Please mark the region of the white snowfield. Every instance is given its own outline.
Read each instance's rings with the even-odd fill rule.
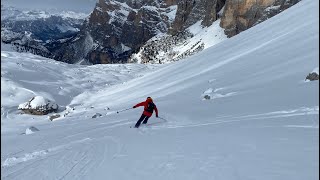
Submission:
[[[30,54],[1,51],[1,180],[35,180],[42,179],[51,180],[70,179],[99,180],[103,179],[118,180],[249,180],[315,180],[319,178],[319,81],[305,81],[305,77],[311,72],[319,67],[319,17],[315,15],[319,10],[319,2],[314,0],[302,0],[301,2],[278,15],[232,38],[226,40],[187,59],[165,65],[144,65],[140,64],[83,66],[66,64]],[[46,116],[34,116],[21,113],[16,107],[36,95],[46,97],[54,100],[62,108],[60,113],[67,115],[50,121]],[[160,118],[151,117],[147,125],[142,125],[139,129],[128,128],[136,123],[142,112],[142,107],[117,113],[145,100],[147,96],[151,96],[158,108]],[[39,129],[29,133],[30,126]],[[208,95],[212,98],[204,101],[204,95]],[[101,113],[100,117],[90,118],[97,113]]]

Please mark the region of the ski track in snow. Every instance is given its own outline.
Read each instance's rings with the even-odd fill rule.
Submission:
[[[30,160],[45,156],[46,155],[49,153],[53,152],[71,145],[77,143],[81,143],[85,141],[90,140],[90,138],[86,138],[78,141],[71,142],[67,145],[62,145],[47,149],[48,150],[41,150],[30,153],[27,153],[20,157],[14,157],[8,158],[2,163],[1,167],[8,167],[13,166],[19,163],[25,162]]]
[[[10,179],[14,177],[18,174],[18,177],[23,177],[23,174],[29,172],[23,172],[27,167],[32,166],[36,163],[40,165],[37,166],[44,166],[46,161],[50,161],[50,159],[59,157],[58,161],[64,160],[68,160],[69,163],[61,170],[61,173],[57,173],[61,176],[56,179],[64,179],[67,177],[77,179],[81,179],[85,176],[88,171],[87,168],[99,167],[104,161],[109,160],[116,157],[120,157],[124,156],[120,153],[121,149],[121,145],[115,137],[109,136],[103,136],[105,137],[93,138],[86,138],[72,141],[68,143],[42,150],[35,151],[30,153],[26,153],[20,156],[15,156],[8,158],[1,164],[1,168],[3,169],[18,165],[23,168],[17,170],[2,177],[4,179]],[[102,141],[105,143],[97,143],[94,141]],[[75,151],[72,149],[78,149],[81,151]],[[96,153],[99,153],[99,156],[96,156]],[[37,162],[42,161],[42,164]],[[85,148],[78,148],[83,147]],[[21,164],[24,163],[25,165]]]
[[[283,111],[277,111],[259,114],[247,115],[240,116],[236,117],[225,117],[215,118],[213,123],[208,123],[193,124],[179,125],[170,125],[170,121],[167,125],[166,122],[153,122],[146,125],[141,125],[138,129],[134,128],[142,135],[148,133],[149,130],[159,130],[165,128],[187,128],[192,127],[212,125],[224,123],[229,123],[237,121],[258,120],[266,119],[270,118],[287,117],[293,116],[310,115],[319,114],[319,107],[318,106],[314,107],[309,108],[305,107]],[[85,138],[80,140],[72,141],[67,144],[57,146],[43,150],[40,150],[29,153],[26,153],[20,156],[15,156],[7,158],[1,165],[2,168],[13,166],[22,163],[33,160],[42,158],[43,160],[47,156],[51,154],[55,154],[59,153],[59,150],[71,148],[74,144],[81,144],[89,141],[96,140],[89,138]],[[100,131],[121,126],[127,127],[130,123],[132,126],[136,123],[127,122],[127,119],[117,121],[105,123],[99,123],[95,125],[90,127],[88,131],[77,133],[64,137],[65,138],[70,138],[81,135],[86,134],[91,131]],[[320,128],[317,126],[295,125],[288,125],[283,127],[294,128]],[[77,165],[85,158],[84,154],[79,161],[74,164],[71,168],[62,178],[68,175],[73,168]],[[119,150],[119,142],[112,137],[102,137],[102,139],[107,138],[111,139],[117,145]],[[169,164],[162,165],[168,168],[173,168],[172,164],[168,163]],[[112,156],[117,156],[117,154],[119,151]]]
[[[122,143],[113,137],[109,137],[93,138],[84,138],[79,140],[75,140],[70,143],[57,146],[46,149],[7,158],[2,164],[2,169],[8,168],[25,163],[22,168],[2,177],[4,179],[10,179],[18,174],[18,177],[23,177],[23,174],[29,172],[29,171],[24,172],[28,166],[33,166],[35,162],[39,167],[43,163],[37,163],[40,161],[44,162],[59,156],[60,161],[68,158],[68,162],[63,169],[56,175],[56,179],[81,179],[87,175],[87,173],[95,167],[102,167],[105,162],[111,160],[109,159],[127,157],[126,153],[121,152]],[[174,122],[151,122],[147,125],[143,125],[138,129],[133,129],[142,136],[152,135],[153,131],[150,130],[156,130],[176,128],[187,128],[201,126],[205,126],[232,122],[272,118],[319,114],[318,113],[318,106],[314,107],[304,107],[282,111],[276,111],[259,114],[255,114],[238,116],[228,116],[215,118],[213,123],[203,123],[180,125],[174,125]],[[237,179],[241,179],[236,166],[232,165],[233,157],[229,155],[216,154],[215,156],[212,156],[205,159],[201,156],[193,155],[193,158],[199,158],[198,161],[200,161],[199,170],[207,173],[212,172],[212,168],[217,173],[212,177],[221,178],[223,173],[223,178]],[[158,176],[169,177],[177,170],[177,163],[183,162],[185,157],[183,155],[175,154],[170,157],[156,157],[162,159],[156,167],[159,171]],[[92,134],[96,134],[93,132],[101,132],[111,128],[125,127],[128,128],[129,124],[135,124],[130,122],[128,123],[126,119],[110,122],[103,122],[95,124],[88,128],[88,131],[72,134],[64,138],[67,139],[77,138],[77,136],[82,137],[89,133]],[[318,127],[310,126],[289,125],[285,127],[292,128],[302,127],[307,128],[316,128]],[[71,150],[76,146],[84,146],[87,146],[78,151]],[[97,143],[89,143],[96,140],[104,142],[97,147]],[[89,147],[95,145],[94,149]],[[69,149],[70,153],[65,154]],[[110,140],[111,144],[105,140]],[[95,122],[99,122],[98,118]],[[251,148],[250,144],[247,148]]]
[[[169,124],[156,126],[150,128],[153,129],[174,128],[183,128],[192,127],[203,126],[219,124],[235,122],[240,121],[261,120],[270,119],[274,119],[286,117],[297,116],[315,115],[319,115],[319,106],[314,106],[316,107],[309,107],[311,108],[303,107],[297,109],[282,111],[277,111],[259,114],[255,114],[238,116],[233,116],[219,117],[211,119],[215,122],[201,123],[194,123],[182,125],[170,125],[170,122]],[[301,126],[289,125],[285,127],[301,127],[320,128],[317,126]]]

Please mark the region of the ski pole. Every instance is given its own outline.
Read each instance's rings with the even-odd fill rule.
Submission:
[[[167,120],[163,118],[158,116],[158,118],[163,119],[161,120],[167,121]]]
[[[125,111],[132,109],[134,108],[128,108],[123,110],[117,111],[117,113]]]

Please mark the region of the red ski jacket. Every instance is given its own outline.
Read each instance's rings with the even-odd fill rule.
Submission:
[[[143,114],[149,117],[151,117],[153,112],[153,109],[156,113],[156,117],[158,117],[158,111],[156,105],[151,101],[153,100],[147,99],[146,101],[142,102],[139,103],[132,107],[135,108],[140,106],[144,106],[144,109]],[[152,103],[154,106],[152,111],[148,110],[148,107],[149,103]]]

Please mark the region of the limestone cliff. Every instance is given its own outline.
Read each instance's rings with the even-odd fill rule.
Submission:
[[[225,28],[225,33],[229,38],[259,23],[277,14],[291,6],[297,3],[300,0],[227,0],[225,6],[220,25],[223,28]]]

